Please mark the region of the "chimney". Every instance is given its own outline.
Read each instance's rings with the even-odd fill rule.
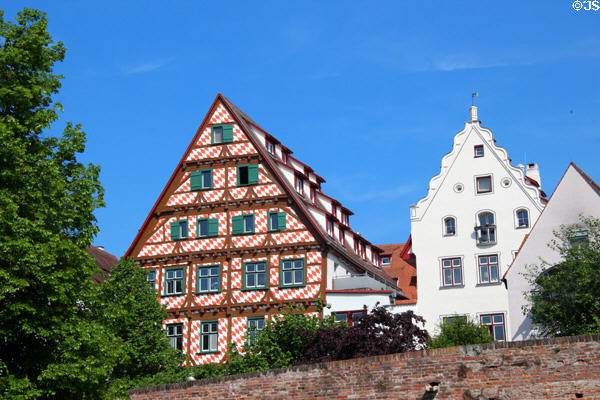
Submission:
[[[477,111],[477,107],[475,106],[471,106],[469,110],[470,118],[469,122],[480,122],[478,119]]]
[[[539,167],[536,163],[530,163],[526,165],[525,170],[525,175],[539,184],[539,188],[541,188],[541,178],[540,174]]]

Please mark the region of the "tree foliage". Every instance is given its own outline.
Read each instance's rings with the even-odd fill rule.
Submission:
[[[465,317],[458,317],[445,321],[440,325],[440,333],[430,338],[427,343],[427,348],[440,348],[464,345],[486,343],[493,342],[494,340],[492,335],[487,327],[480,324]]]
[[[580,216],[580,221],[572,225],[564,225],[554,232],[555,237],[548,246],[559,253],[563,261],[556,265],[544,261],[539,265],[530,266],[526,276],[532,289],[524,294],[529,303],[523,309],[525,314],[530,313],[533,324],[542,336],[563,336],[600,333],[600,218]],[[587,238],[582,237],[587,233]]]

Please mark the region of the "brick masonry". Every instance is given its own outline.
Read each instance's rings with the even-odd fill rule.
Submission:
[[[409,399],[414,400],[437,399],[489,400],[512,399],[600,399],[600,335],[592,335],[503,343],[497,343],[430,350],[325,363],[183,383],[137,389],[130,392],[132,400],[185,399]],[[427,391],[426,386],[439,382],[438,392]]]

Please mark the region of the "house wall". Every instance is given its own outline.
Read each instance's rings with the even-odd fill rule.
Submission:
[[[480,281],[478,269],[478,255],[497,255],[499,270],[498,279],[502,276],[509,266],[525,235],[539,215],[543,207],[538,189],[525,183],[524,173],[521,169],[511,166],[507,152],[496,145],[491,131],[481,127],[478,120],[466,122],[465,129],[455,136],[452,151],[443,157],[440,174],[431,179],[427,196],[411,207],[411,221],[412,251],[416,256],[418,275],[419,311],[427,321],[426,328],[433,334],[443,317],[459,314],[477,318],[482,314],[502,313],[507,326],[508,294],[500,280],[494,283],[485,284]],[[495,215],[496,229],[496,244],[478,245],[474,228],[478,224],[478,213],[488,210]],[[463,284],[455,287],[443,287],[441,261],[446,258],[461,258]],[[476,194],[476,176],[492,176],[492,193]],[[529,211],[529,227],[521,228],[517,225],[515,213],[520,207]],[[444,236],[444,217],[453,216],[456,221],[456,235]],[[475,145],[484,145],[484,157],[474,158]],[[462,191],[457,190],[457,185],[461,185]]]
[[[497,343],[484,345],[439,349],[300,366],[299,367],[145,388],[130,391],[132,400],[179,399],[183,400],[202,399],[321,399],[329,398],[352,399],[509,399],[531,400],[546,399],[600,399],[600,335],[508,343]],[[425,391],[433,383],[438,383],[438,393]]]
[[[511,340],[524,340],[535,336],[530,317],[523,314],[522,307],[528,303],[523,294],[531,289],[528,279],[522,274],[527,274],[531,265],[542,266],[544,261],[548,267],[562,262],[560,254],[547,245],[554,239],[553,231],[559,229],[561,225],[569,225],[580,222],[579,214],[600,218],[600,197],[582,177],[571,164],[567,170],[552,196],[549,202],[523,246],[506,276],[509,298],[510,334]]]

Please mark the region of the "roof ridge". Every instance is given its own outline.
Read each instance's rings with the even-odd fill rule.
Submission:
[[[600,186],[584,172],[573,162],[570,162],[570,166],[573,166],[576,170],[582,177],[592,188],[600,197]]]

